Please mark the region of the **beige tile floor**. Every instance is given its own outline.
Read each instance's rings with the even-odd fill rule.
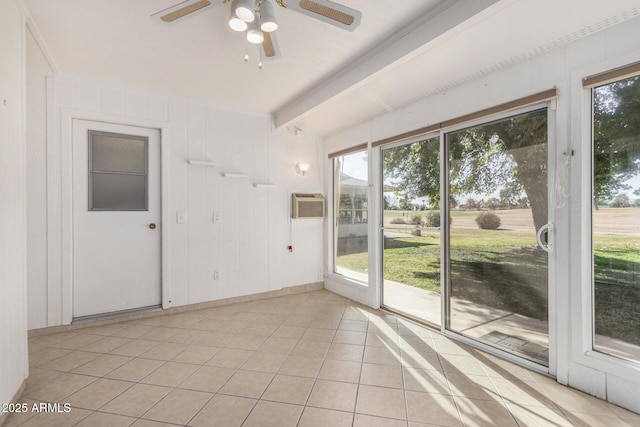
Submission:
[[[219,426],[352,426],[356,427],[395,426],[413,427],[426,426],[640,426],[640,416],[585,394],[559,385],[550,379],[455,342],[429,330],[383,312],[372,310],[324,290],[270,299],[80,329],[30,338],[30,376],[21,401],[29,405],[40,402],[69,403],[70,412],[11,414],[5,426]]]

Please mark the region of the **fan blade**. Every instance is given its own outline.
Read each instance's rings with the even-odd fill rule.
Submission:
[[[207,0],[187,0],[173,6],[157,13],[151,16],[156,17],[165,22],[170,23],[185,16],[211,5],[211,1]]]
[[[293,10],[318,19],[349,31],[353,31],[360,23],[362,16],[361,12],[333,2],[328,0],[285,0],[286,7]]]
[[[264,39],[261,45],[262,49],[262,55],[265,60],[272,60],[276,59],[280,57],[280,52],[275,33],[273,32],[264,32]]]

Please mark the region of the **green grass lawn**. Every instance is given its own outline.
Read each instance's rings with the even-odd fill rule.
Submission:
[[[535,240],[532,234],[500,230],[454,229],[451,238],[452,295],[458,298],[542,320],[547,318],[548,287],[547,282],[547,257],[545,252],[537,248]],[[596,284],[595,289],[596,333],[640,345],[640,243],[634,238],[611,237],[595,239]],[[429,235],[385,238],[384,247],[384,279],[398,282],[440,293],[440,237],[437,232]],[[349,253],[338,257],[339,265],[357,271],[365,272],[367,268],[367,252],[352,248]]]
[[[636,239],[617,237],[598,237],[594,241],[595,287],[595,329],[597,334],[621,339],[640,346],[640,242]]]
[[[403,238],[385,238],[384,245],[384,279],[394,281],[436,292],[440,292],[440,236],[438,232],[427,236],[414,236]]]
[[[547,307],[548,297],[547,260],[546,252],[538,248],[535,239],[530,233],[510,232],[494,230],[453,229],[451,236],[451,253],[450,257],[451,279],[451,293],[452,297],[477,303],[494,308],[506,310],[533,318],[543,320],[548,317]]]

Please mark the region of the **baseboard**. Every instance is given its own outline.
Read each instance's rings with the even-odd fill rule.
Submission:
[[[154,306],[145,307],[114,312],[80,317],[72,319],[72,325],[86,323],[90,323],[95,324],[100,322],[117,319],[119,322],[123,317],[144,315],[150,313],[158,313],[162,311],[162,307],[159,305]]]
[[[15,404],[19,402],[26,387],[26,385],[27,379],[25,378],[22,382],[19,388],[15,394],[14,395],[10,403]],[[0,427],[4,424],[9,417],[10,416],[10,412],[4,412],[0,411]]]
[[[324,282],[316,282],[307,284],[283,288],[279,290],[260,293],[223,299],[185,305],[148,313],[140,314],[129,314],[123,313],[122,316],[89,322],[73,323],[69,325],[56,326],[34,329],[28,331],[28,336],[33,337],[68,331],[72,330],[105,325],[120,322],[180,313],[216,307],[243,302],[248,302],[279,297],[284,296],[324,289]]]

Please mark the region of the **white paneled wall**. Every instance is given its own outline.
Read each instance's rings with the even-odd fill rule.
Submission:
[[[26,145],[24,132],[25,98],[24,16],[14,1],[0,1],[0,50],[2,57],[0,64],[0,356],[0,403],[7,404],[20,397],[21,388],[28,374],[26,295]],[[5,405],[0,413],[0,424],[4,423],[8,415]]]
[[[30,307],[47,306],[50,313],[48,323],[42,314],[30,315],[30,329],[69,323],[72,316],[70,305],[71,285],[70,268],[63,268],[73,260],[64,243],[70,232],[67,227],[55,228],[71,221],[65,207],[69,204],[71,180],[65,172],[69,165],[69,129],[73,117],[156,128],[162,130],[163,242],[163,306],[171,307],[258,293],[321,281],[323,258],[323,220],[290,220],[290,192],[322,192],[318,153],[319,139],[313,136],[295,137],[286,130],[272,131],[272,117],[226,110],[204,102],[65,77],[57,76],[47,78],[48,128],[47,146],[49,159],[46,170],[32,170],[34,191],[47,193],[40,186],[47,182],[49,199],[46,209],[35,219],[61,218],[50,222],[48,233],[41,238],[47,239],[49,264],[61,262],[63,267],[47,271],[47,264],[40,258],[28,267],[48,279],[30,282]],[[297,160],[309,161],[314,167],[305,177],[296,174],[294,166]],[[214,161],[216,166],[189,165],[189,159]],[[245,173],[249,178],[222,177],[223,172]],[[255,188],[254,183],[276,184],[274,188]],[[37,128],[45,125],[34,117],[29,126]],[[36,102],[45,98],[35,90],[31,98]],[[177,224],[177,213],[185,214],[185,224]],[[52,253],[55,248],[63,248],[59,258]],[[214,213],[220,216],[220,223],[213,223]],[[214,280],[214,271],[218,272],[219,278]],[[61,300],[51,296],[62,294]]]
[[[27,130],[27,170],[33,172],[27,175],[27,227],[28,231],[27,252],[27,264],[31,266],[35,265],[46,266],[47,260],[47,216],[42,214],[47,211],[47,155],[46,126],[33,124],[46,124],[46,75],[52,72],[51,68],[40,52],[31,32],[27,31],[26,37],[27,49],[27,61],[30,65],[27,71],[27,115],[30,125]],[[33,325],[47,325],[47,304],[46,295],[39,295],[38,292],[46,291],[47,273],[47,268],[28,268],[27,273],[27,284],[29,307],[29,328]]]

